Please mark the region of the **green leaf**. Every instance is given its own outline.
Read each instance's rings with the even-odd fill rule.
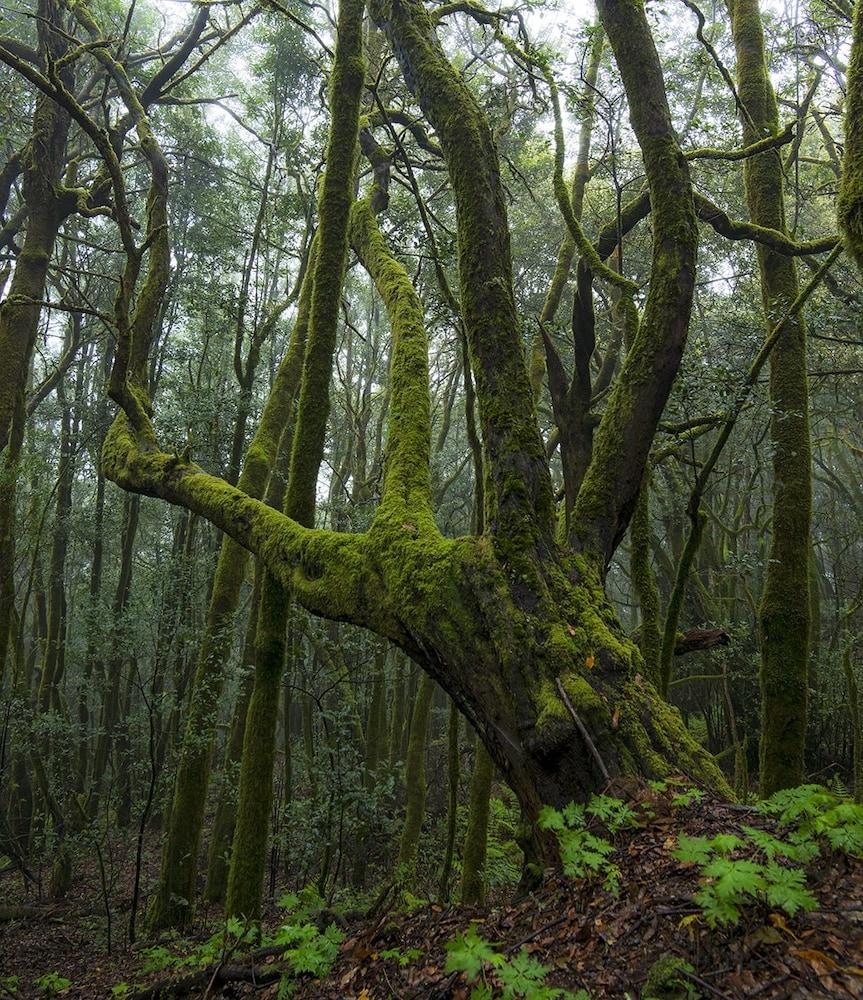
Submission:
[[[714,880],[713,889],[719,898],[738,903],[745,896],[753,896],[765,889],[766,885],[763,875],[763,867],[758,863],[746,860],[732,860],[725,858],[717,858],[703,868],[704,875]]]
[[[699,789],[691,787],[679,792],[672,797],[671,803],[674,808],[687,808],[694,802],[699,803],[703,800],[704,794]]]
[[[574,828],[580,827],[584,825],[585,817],[585,809],[583,805],[570,802],[562,811],[563,816],[566,823],[569,827]]]
[[[685,834],[680,834],[677,839],[677,847],[671,852],[672,856],[683,863],[703,865],[708,862],[713,852],[711,841],[703,837],[691,837]]]
[[[743,829],[752,845],[771,861],[777,856],[788,858],[793,860],[797,858],[798,846],[779,839],[767,831],[744,825]]]
[[[809,911],[817,907],[818,901],[814,895],[805,888],[805,871],[786,868],[771,861],[763,870],[767,883],[766,895],[769,904],[782,909],[792,917],[800,910]]]
[[[479,935],[476,927],[472,925],[465,934],[456,936],[446,947],[448,955],[445,967],[445,972],[463,972],[468,980],[472,982],[478,978],[484,967],[485,963],[498,963],[502,957],[494,948],[492,944]]]
[[[723,856],[728,855],[743,846],[744,842],[740,837],[732,834],[718,834],[709,841],[711,846],[715,852]]]
[[[143,950],[144,961],[141,970],[144,975],[162,971],[174,965],[178,964],[179,960],[170,950],[163,946],[155,946]]]
[[[512,1000],[520,994],[526,994],[534,987],[542,981],[550,970],[530,955],[524,947],[518,955],[500,967],[498,973],[503,989],[503,1000]]]
[[[562,831],[566,829],[566,824],[563,813],[556,809],[545,804],[540,810],[538,816],[538,824],[541,830],[551,830]]]
[[[740,909],[732,900],[720,897],[716,892],[714,885],[706,885],[694,895],[694,900],[701,908],[707,922],[711,927],[732,925],[738,922],[740,918]]]

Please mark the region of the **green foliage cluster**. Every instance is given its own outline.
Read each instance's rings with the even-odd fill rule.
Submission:
[[[742,826],[743,836],[723,832],[711,838],[680,835],[673,856],[683,863],[697,865],[703,882],[695,897],[710,927],[735,925],[741,919],[744,907],[759,903],[782,910],[790,916],[817,908],[818,900],[806,887],[807,876],[804,868],[790,866],[790,862],[805,864],[820,854],[823,846],[856,856],[863,856],[863,808],[818,785],[804,785],[775,793],[758,807],[763,814],[776,817],[785,839],[759,828]]]
[[[281,998],[289,996],[300,976],[325,977],[334,964],[343,935],[333,922],[322,930],[310,919],[321,910],[322,900],[311,886],[297,894],[291,893],[281,896],[278,906],[290,914],[291,920],[279,926],[273,934],[261,935],[259,926],[233,917],[226,920],[224,927],[189,953],[183,954],[164,945],[155,946],[145,950],[141,972],[145,975],[165,971],[178,972],[182,970],[205,968],[215,963],[223,962],[236,953],[249,950],[253,946],[282,949],[279,954],[285,969],[276,994]],[[122,996],[130,989],[127,983],[119,983],[114,988],[114,995]]]
[[[616,895],[619,891],[620,869],[610,860],[615,848],[611,840],[589,830],[588,825],[591,819],[602,825],[612,837],[623,829],[638,826],[638,815],[626,802],[608,795],[593,795],[585,806],[571,802],[562,811],[546,805],[540,812],[539,823],[541,829],[553,832],[558,840],[564,872],[571,877],[584,877],[601,876],[606,890]]]
[[[550,969],[531,956],[524,947],[511,959],[480,935],[473,924],[464,934],[457,935],[447,946],[446,972],[461,972],[472,986],[469,1000],[589,1000],[588,992],[581,990],[575,993],[561,988],[548,985],[545,981]]]
[[[51,971],[39,977],[34,981],[37,988],[44,997],[53,997],[68,989],[72,984],[71,980],[64,977],[55,971]]]

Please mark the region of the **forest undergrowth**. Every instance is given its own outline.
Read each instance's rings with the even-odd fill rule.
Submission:
[[[23,894],[0,911],[0,995],[24,999],[57,996],[72,998],[262,997],[313,1000],[581,1000],[607,998],[863,997],[863,808],[813,784],[784,792],[755,807],[730,804],[702,793],[682,780],[592,798],[587,805],[547,811],[542,823],[559,838],[565,873],[547,872],[540,886],[527,894],[510,885],[483,907],[446,906],[418,898],[392,884],[363,911],[324,902],[313,888],[279,893],[268,903],[261,930],[203,908],[192,933],[126,947],[121,940],[106,954],[105,898],[95,864],[64,902],[42,905]],[[127,918],[131,872],[121,868],[109,896],[115,928]],[[158,870],[153,850],[144,878],[152,886]]]

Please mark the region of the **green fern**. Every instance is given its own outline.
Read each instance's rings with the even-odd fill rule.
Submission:
[[[462,972],[470,983],[476,981],[483,972],[486,964],[500,965],[504,957],[487,941],[479,934],[475,926],[471,925],[467,932],[457,936],[447,944],[447,959],[444,972]]]
[[[772,861],[762,868],[766,884],[766,895],[768,903],[785,911],[788,915],[793,916],[800,910],[809,911],[817,907],[818,901],[814,895],[805,888],[806,873],[799,869],[786,868]]]
[[[545,979],[551,970],[529,954],[525,947],[513,958],[509,959],[479,934],[476,926],[472,925],[465,933],[458,935],[447,944],[446,972],[461,972],[472,987],[468,1000],[560,1000],[591,1000],[586,991],[580,990],[576,993],[546,984]],[[490,979],[498,981],[500,987],[497,991]]]

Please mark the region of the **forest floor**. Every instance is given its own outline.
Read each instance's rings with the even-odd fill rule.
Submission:
[[[467,1000],[471,991],[461,973],[446,971],[447,945],[470,928],[508,959],[526,953],[547,968],[544,985],[586,990],[591,998],[642,998],[651,965],[670,955],[690,962],[681,991],[665,995],[686,998],[863,998],[863,862],[838,853],[825,853],[807,866],[807,887],[817,899],[816,909],[790,917],[758,901],[745,908],[737,925],[711,930],[693,898],[704,880],[695,866],[677,861],[670,852],[681,832],[693,837],[741,833],[745,825],[771,829],[768,819],[722,803],[702,801],[681,812],[661,809],[644,826],[616,835],[613,861],[620,870],[618,895],[612,895],[595,880],[549,877],[537,891],[519,901],[505,901],[487,909],[424,904],[407,913],[392,910],[373,919],[340,920],[344,937],[330,973],[322,980],[299,979],[289,995],[305,1000]],[[75,887],[63,903],[36,906],[21,919],[0,923],[0,978],[18,976],[17,986],[0,988],[0,997],[21,1000],[54,995],[72,998],[150,997],[176,995],[165,971],[142,974],[145,950],[118,946],[106,955],[104,912],[97,867],[77,877]],[[232,968],[244,968],[258,983],[220,981],[218,963],[200,972],[198,984],[183,994],[192,998],[277,997],[276,957],[261,954],[254,969],[234,955]],[[122,937],[129,897],[129,872],[115,884],[115,937]],[[35,980],[52,972],[70,982],[57,993],[35,986]],[[6,906],[21,901],[9,900],[12,878],[8,869],[0,874],[0,892]],[[144,885],[153,885],[159,861],[155,849],[144,874]],[[494,987],[494,966],[486,965],[482,975]],[[213,932],[201,922],[199,942]],[[156,993],[151,985],[162,982],[170,992]],[[113,994],[117,983],[130,984]]]

